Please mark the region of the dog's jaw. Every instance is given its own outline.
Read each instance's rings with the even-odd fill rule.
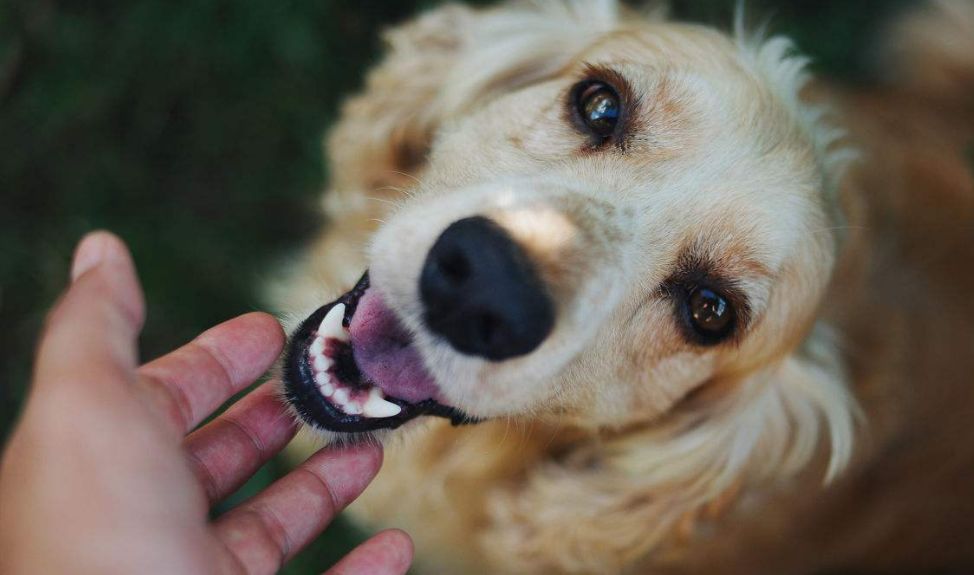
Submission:
[[[313,429],[325,432],[360,433],[396,428],[421,415],[435,415],[449,418],[456,424],[473,421],[462,412],[441,402],[438,386],[425,369],[407,334],[399,325],[392,311],[385,307],[378,295],[370,289],[367,273],[354,288],[336,300],[321,307],[300,324],[291,337],[286,354],[283,375],[284,395],[301,419]]]

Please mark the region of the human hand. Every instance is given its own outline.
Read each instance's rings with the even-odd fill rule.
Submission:
[[[284,336],[278,323],[267,314],[251,313],[214,327],[177,351],[138,368],[137,339],[144,317],[143,297],[128,250],[115,236],[102,232],[89,235],[79,244],[72,268],[72,283],[50,314],[37,353],[32,389],[24,412],[0,463],[0,573],[273,573],[325,528],[334,516],[366,487],[381,465],[381,449],[374,445],[324,450],[250,500],[213,521],[208,520],[209,508],[235,490],[295,435],[295,425],[276,397],[272,382],[262,385],[207,425],[186,435],[214,410],[265,372],[282,350]],[[328,573],[405,573],[413,550],[408,535],[394,530],[380,533],[350,553]]]

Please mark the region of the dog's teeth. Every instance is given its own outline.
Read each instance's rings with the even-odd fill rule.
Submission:
[[[313,365],[315,371],[319,373],[325,372],[330,369],[333,363],[331,359],[323,355],[314,356]]]
[[[310,348],[311,357],[315,357],[323,355],[325,347],[325,342],[324,338],[319,336],[313,342]]]
[[[315,381],[323,395],[329,397],[335,392],[335,387],[331,380],[329,374],[321,372],[315,375]]]
[[[345,304],[339,303],[330,309],[320,324],[318,330],[318,334],[320,338],[334,338],[344,342],[348,341],[348,335],[342,323],[345,312]]]
[[[363,407],[355,401],[351,401],[343,406],[343,410],[346,414],[351,415],[361,415],[363,412]]]
[[[367,399],[362,407],[362,412],[366,417],[375,418],[382,418],[395,416],[400,413],[401,407],[384,399],[382,392],[374,386],[370,391]]]
[[[348,402],[349,398],[349,393],[347,389],[340,389],[335,390],[334,394],[332,398],[335,403],[344,408]]]

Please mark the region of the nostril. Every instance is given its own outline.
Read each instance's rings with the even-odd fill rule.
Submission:
[[[499,329],[501,321],[497,316],[488,312],[483,312],[476,318],[475,323],[477,333],[476,337],[483,345],[485,349],[490,348],[495,348],[502,343],[499,339],[498,335],[501,330]]]
[[[444,278],[455,284],[461,284],[468,280],[471,272],[469,260],[465,254],[456,250],[451,250],[439,255],[436,262],[437,267]]]

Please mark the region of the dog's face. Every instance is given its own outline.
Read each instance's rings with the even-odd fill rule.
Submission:
[[[339,432],[394,427],[424,412],[450,416],[456,420],[519,416],[546,417],[589,427],[622,426],[659,419],[690,393],[706,386],[731,385],[792,352],[807,334],[830,274],[835,246],[820,143],[809,115],[797,101],[801,65],[768,50],[750,52],[726,36],[696,27],[647,23],[599,36],[546,77],[506,84],[453,108],[439,124],[415,191],[381,226],[371,247],[368,282],[312,315],[294,335],[285,374],[292,403],[311,425]]]

